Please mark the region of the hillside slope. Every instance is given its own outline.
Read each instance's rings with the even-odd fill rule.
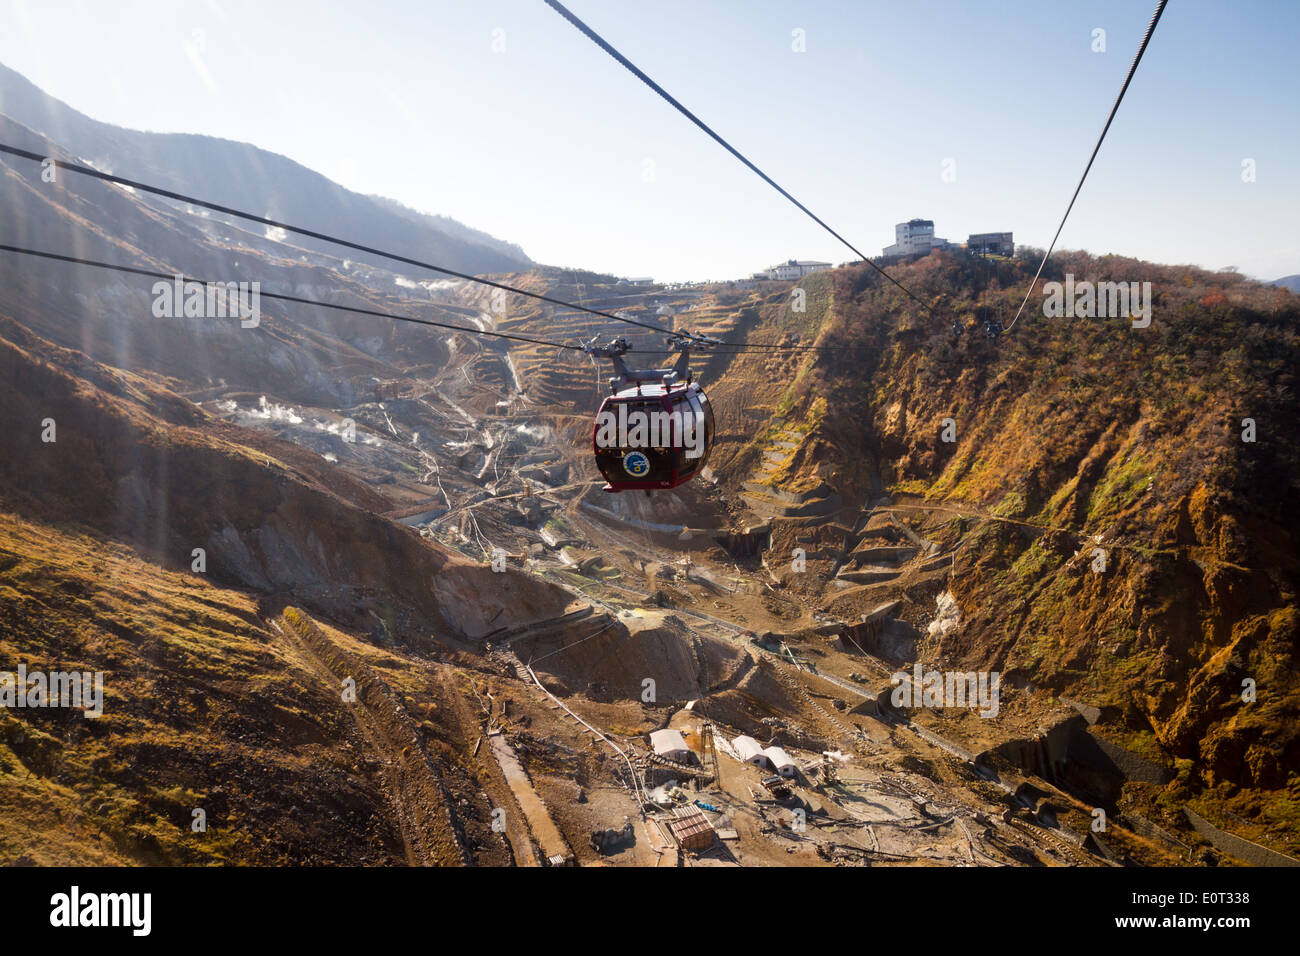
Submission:
[[[962,623],[926,635],[916,655],[968,669],[998,670],[1016,687],[1045,690],[1101,709],[1098,732],[1171,767],[1177,777],[1157,799],[1226,808],[1260,823],[1256,835],[1295,846],[1300,810],[1300,610],[1297,606],[1300,565],[1293,518],[1300,491],[1300,449],[1296,442],[1300,301],[1291,293],[1222,273],[1066,252],[1054,257],[1045,280],[1127,278],[1153,282],[1152,327],[1135,330],[1126,319],[1044,319],[1041,296],[1033,297],[1017,328],[993,342],[980,332],[985,317],[1012,316],[1031,273],[1027,261],[988,263],[937,254],[897,270],[899,279],[933,303],[941,319],[919,318],[865,266],[836,270],[830,318],[819,342],[846,348],[817,358],[793,387],[791,419],[806,427],[816,460],[792,463],[805,476],[815,468],[849,501],[873,498],[873,475],[900,500],[909,500],[914,528],[953,556],[949,583]],[[942,440],[948,418],[957,440]]]
[[[289,444],[208,419],[200,410],[137,375],[107,368],[39,339],[0,315],[0,413],[5,418],[0,448],[0,499],[16,512],[52,523],[70,521],[132,546],[165,568],[188,567],[194,548],[206,550],[207,570],[218,581],[266,592],[282,592],[365,630],[383,619],[387,631],[415,643],[472,639],[494,628],[505,611],[542,617],[560,613],[567,600],[562,592],[520,574],[500,574],[436,548],[415,532],[377,516],[388,504],[367,487],[337,472],[320,457]],[[53,421],[55,441],[43,441],[46,421]]]

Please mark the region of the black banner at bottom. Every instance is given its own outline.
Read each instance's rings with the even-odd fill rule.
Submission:
[[[593,934],[615,914],[634,923],[653,920],[664,899],[674,900],[695,931],[734,918],[734,906],[826,929],[878,925],[896,930],[912,924],[918,939],[970,940],[1013,926],[1017,934],[1041,930],[1086,939],[1132,934],[1183,941],[1191,933],[1226,945],[1260,929],[1277,932],[1294,923],[1296,871],[1291,869],[899,868],[722,869],[701,867],[681,869],[462,870],[394,869],[0,869],[7,928],[28,937],[94,937],[126,943],[229,942],[373,942],[376,934],[400,925],[457,921],[486,942],[494,932],[515,934],[525,925],[563,927],[571,945],[585,928]]]

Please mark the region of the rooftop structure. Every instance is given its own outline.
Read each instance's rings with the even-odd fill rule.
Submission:
[[[762,751],[777,772],[783,777],[792,778],[796,776],[797,770],[795,762],[781,747],[771,746]]]
[[[754,274],[754,278],[786,281],[795,280],[814,272],[832,269],[832,263],[813,260],[791,260],[775,265]]]
[[[669,826],[675,839],[683,849],[694,851],[708,850],[714,843],[714,828],[705,815],[698,809],[682,807],[674,811],[676,818],[669,822]]]
[[[948,240],[935,237],[933,221],[917,218],[896,225],[896,242],[883,250],[884,256],[928,255],[934,248],[947,248],[952,245]]]
[[[753,737],[742,735],[734,739],[733,746],[742,760],[762,767],[766,766],[767,758],[761,746]]]
[[[664,729],[651,732],[650,741],[656,755],[677,762],[685,762],[690,759],[692,752],[687,745],[681,733],[673,729]]]
[[[994,233],[972,234],[967,239],[967,250],[973,254],[980,255],[992,255],[1014,256],[1013,232],[996,232]]]

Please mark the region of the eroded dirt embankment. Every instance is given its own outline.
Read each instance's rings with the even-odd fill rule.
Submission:
[[[450,797],[434,757],[426,751],[422,735],[391,687],[370,667],[330,640],[311,619],[295,608],[287,608],[277,625],[283,634],[298,642],[322,679],[338,688],[345,705],[350,704],[358,725],[382,763],[381,771],[386,783],[385,792],[401,830],[409,862],[418,865],[446,865],[467,863],[460,827],[449,808]]]

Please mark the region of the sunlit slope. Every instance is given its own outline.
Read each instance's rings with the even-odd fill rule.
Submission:
[[[73,708],[0,709],[0,865],[451,864],[509,865],[511,848],[490,826],[492,808],[509,796],[475,753],[478,709],[466,709],[475,677],[457,668],[375,647],[292,608],[275,615],[246,593],[215,586],[201,576],[161,570],[118,543],[0,515],[0,670],[101,672],[103,679],[103,716],[87,717]]]
[[[399,855],[399,839],[383,812],[381,794],[360,768],[361,756],[348,741],[349,718],[332,688],[324,686],[260,618],[256,600],[193,576],[160,570],[125,548],[88,535],[58,530],[0,515],[0,669],[101,671],[104,676],[104,715],[95,719],[64,709],[6,709],[0,717],[0,864],[171,863],[382,862]],[[206,811],[207,832],[193,832],[194,809]]]
[[[1294,518],[1300,484],[1300,448],[1296,444],[1299,299],[1294,294],[1223,273],[1066,252],[1052,259],[1046,279],[1151,281],[1153,322],[1136,329],[1129,318],[1045,318],[1041,293],[1032,297],[1017,328],[993,342],[983,335],[984,319],[1012,316],[1030,276],[1027,261],[991,263],[936,254],[893,273],[935,307],[937,318],[921,315],[864,266],[836,271],[831,321],[820,341],[846,350],[822,355],[794,389],[785,423],[805,428],[816,458],[790,464],[807,476],[815,469],[850,502],[871,499],[873,475],[899,499],[945,507],[913,512],[917,527],[955,555],[950,582],[964,625],[934,640],[930,653],[957,666],[1002,670],[1007,678],[1102,708],[1101,732],[1179,769],[1170,793],[1180,801],[1235,800],[1238,814],[1253,817],[1266,804],[1271,837],[1297,820],[1296,770],[1300,763],[1300,673],[1296,659],[1300,570]]]

